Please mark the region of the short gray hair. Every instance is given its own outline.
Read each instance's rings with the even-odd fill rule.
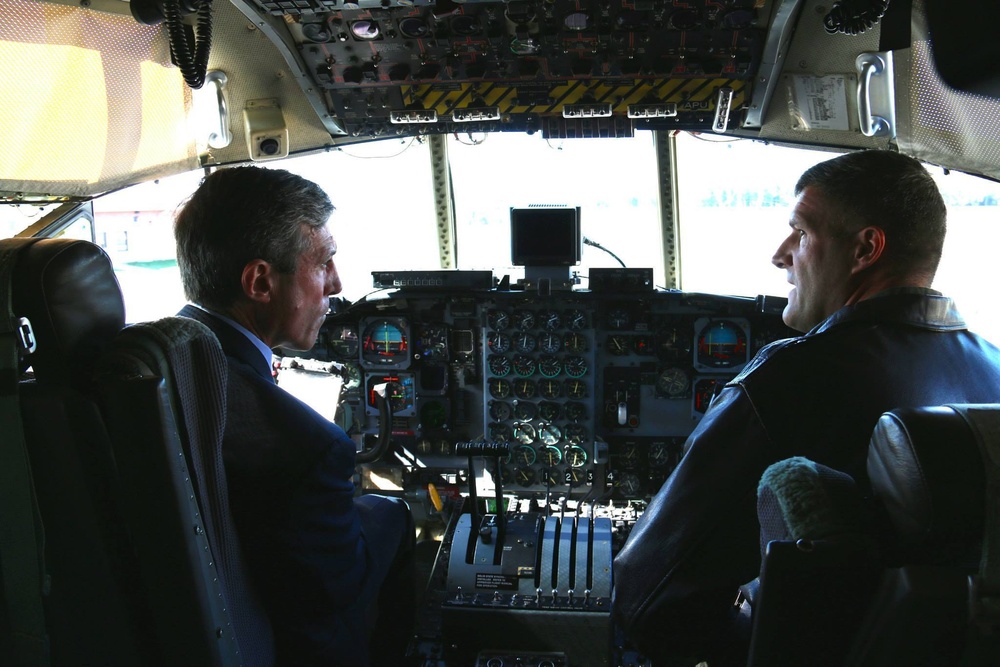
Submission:
[[[207,177],[177,213],[174,227],[179,268],[186,296],[195,303],[222,312],[236,302],[242,293],[241,276],[246,264],[255,259],[264,259],[282,273],[294,273],[299,257],[309,249],[310,231],[325,226],[334,209],[329,197],[317,184],[288,171],[253,166],[219,169]]]

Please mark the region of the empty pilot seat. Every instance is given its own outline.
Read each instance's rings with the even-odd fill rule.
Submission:
[[[867,465],[877,506],[884,514],[885,532],[892,537],[887,549],[888,567],[876,598],[852,647],[848,663],[860,665],[994,665],[1000,663],[1000,506],[1000,405],[958,405],[895,410],[882,416],[872,438]]]
[[[17,331],[14,358],[4,374],[3,401],[16,403],[19,409],[3,410],[3,446],[18,449],[31,466],[11,467],[9,455],[4,457],[4,531],[10,530],[17,504],[8,494],[12,487],[24,488],[31,497],[28,524],[20,523],[14,538],[16,545],[35,553],[19,560],[6,542],[0,551],[5,571],[4,618],[11,620],[10,636],[36,633],[52,664],[148,664],[154,656],[148,610],[137,590],[137,571],[127,533],[115,502],[115,481],[109,441],[92,392],[91,378],[97,358],[124,324],[124,304],[109,258],[96,244],[70,239],[0,239],[0,262],[3,268],[4,315],[12,318]],[[40,653],[27,654],[16,642],[0,641],[4,662],[34,663],[45,658]],[[35,539],[26,536],[23,530],[35,522]]]

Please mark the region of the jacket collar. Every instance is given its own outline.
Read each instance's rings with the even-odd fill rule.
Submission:
[[[842,308],[808,332],[807,336],[821,333],[837,326],[854,322],[898,323],[936,331],[952,331],[963,330],[968,327],[951,299],[932,289],[913,287],[899,287],[885,290],[870,298]]]

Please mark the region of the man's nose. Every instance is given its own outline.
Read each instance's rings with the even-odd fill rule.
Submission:
[[[772,257],[771,261],[773,265],[780,269],[787,269],[791,264],[790,254],[786,250],[786,242],[782,242]]]
[[[342,283],[335,265],[331,267],[328,273],[327,293],[332,296],[342,292]]]

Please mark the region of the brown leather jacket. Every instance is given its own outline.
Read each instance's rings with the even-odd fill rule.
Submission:
[[[880,415],[893,408],[958,403],[1000,403],[1000,350],[969,331],[951,300],[929,289],[897,288],[841,309],[804,336],[778,341],[762,349],[750,364],[723,389],[686,443],[687,453],[638,521],[614,563],[614,615],[633,643],[661,664],[688,664],[704,659],[739,662],[740,647],[730,643],[736,587],[757,577],[760,565],[756,488],[766,466],[797,454],[852,475],[864,493],[869,490],[865,464],[870,435]]]

